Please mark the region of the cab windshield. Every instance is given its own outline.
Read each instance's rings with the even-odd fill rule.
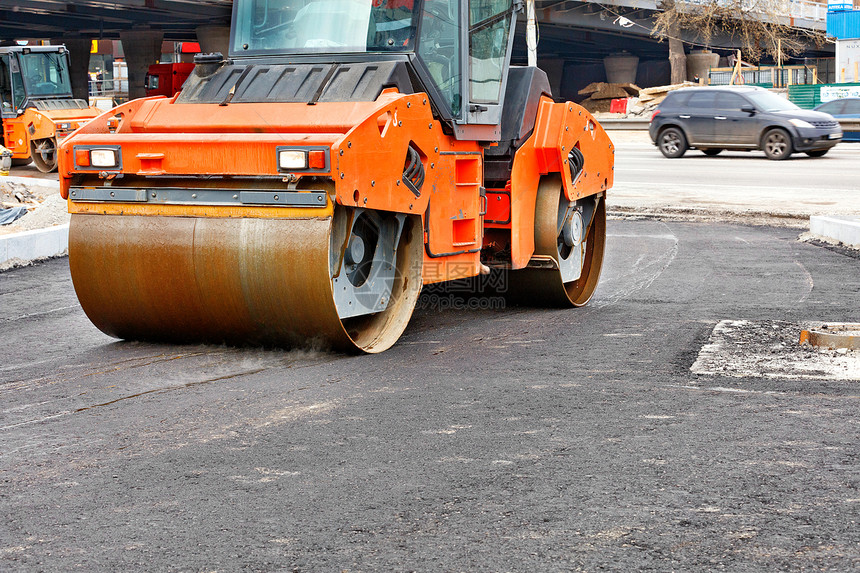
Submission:
[[[32,98],[37,97],[65,95],[72,94],[65,54],[32,52],[28,54],[23,53],[19,55],[21,70],[28,95]]]
[[[413,51],[417,26],[417,5],[421,0],[288,0],[236,0],[234,23],[233,51],[237,54],[259,52],[295,54],[331,53],[401,52]]]

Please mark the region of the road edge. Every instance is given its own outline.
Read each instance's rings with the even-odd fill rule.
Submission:
[[[32,230],[4,235],[0,235],[0,272],[11,268],[28,265],[36,261],[68,255],[68,243],[69,223],[43,229]]]

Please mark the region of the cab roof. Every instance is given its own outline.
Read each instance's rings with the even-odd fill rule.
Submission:
[[[53,45],[51,46],[0,46],[0,54],[19,53],[64,53],[67,48],[63,45]]]

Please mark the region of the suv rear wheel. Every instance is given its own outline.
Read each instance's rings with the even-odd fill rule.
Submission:
[[[658,146],[662,154],[668,158],[677,158],[683,156],[688,147],[684,134],[678,128],[667,128],[658,136]]]
[[[762,140],[762,148],[766,156],[772,160],[782,160],[788,158],[792,153],[792,142],[788,133],[784,129],[775,128],[766,132]]]
[[[724,150],[721,148],[705,148],[700,150],[707,156],[715,156],[722,152]]]

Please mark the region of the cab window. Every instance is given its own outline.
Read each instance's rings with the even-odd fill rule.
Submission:
[[[462,75],[460,56],[459,0],[425,0],[423,7],[422,22],[419,37],[418,54],[428,69],[433,80],[449,107],[453,117],[459,117],[462,109],[462,95],[461,91]]]
[[[9,68],[11,74],[12,92],[12,104],[15,111],[23,107],[26,96],[23,78],[17,58],[13,55],[11,55],[8,60]]]
[[[470,100],[477,103],[499,103],[500,93],[512,15],[511,0],[470,0],[469,12]]]
[[[12,80],[9,63],[10,55],[0,55],[0,110],[4,114],[8,114],[15,111],[13,107]]]

